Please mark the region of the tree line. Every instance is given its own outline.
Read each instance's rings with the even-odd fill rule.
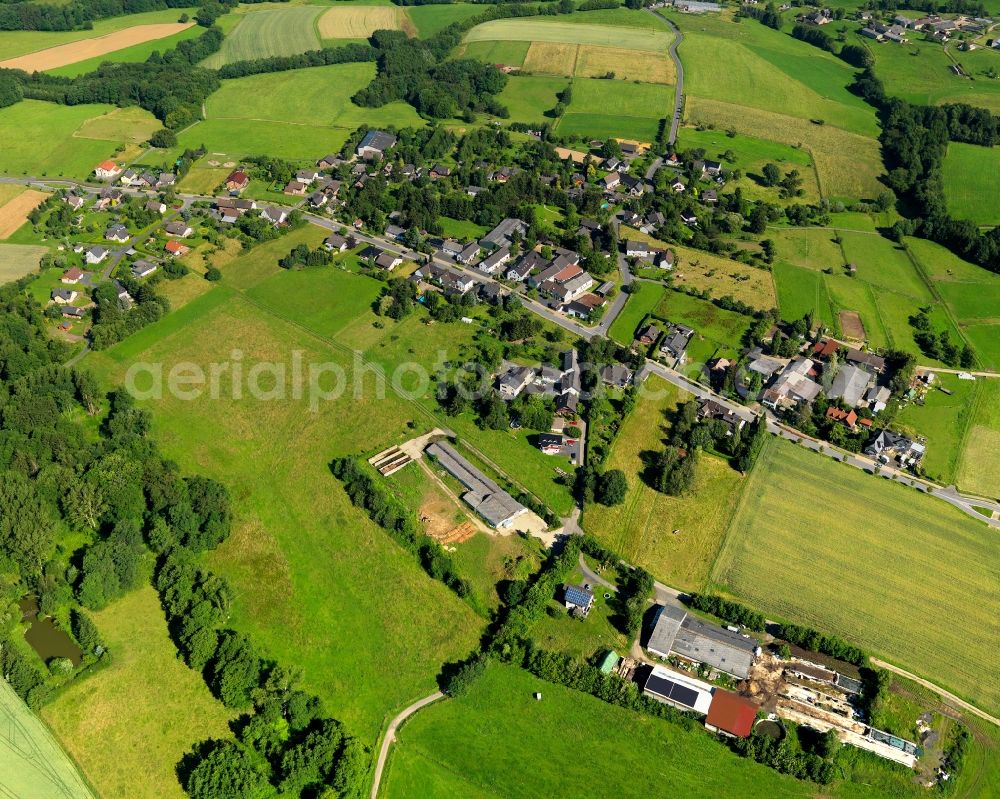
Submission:
[[[469,597],[472,589],[470,583],[460,576],[452,558],[437,541],[424,534],[418,521],[410,510],[375,479],[366,466],[353,457],[341,457],[331,462],[331,470],[335,477],[343,483],[344,489],[354,505],[364,509],[373,521],[388,532],[393,539],[405,549],[416,555],[423,569],[431,578],[441,581],[462,598]]]

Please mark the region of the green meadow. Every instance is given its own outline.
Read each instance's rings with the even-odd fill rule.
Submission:
[[[1000,276],[983,268],[962,260],[940,245],[922,239],[906,238],[906,246],[918,267],[928,279],[933,292],[940,296],[964,336],[971,342],[981,366],[995,370],[1000,367]]]
[[[742,345],[742,338],[750,323],[750,319],[742,314],[721,309],[709,301],[677,291],[667,291],[654,311],[655,316],[666,321],[687,325],[695,331],[687,350],[687,360],[693,364],[703,364],[716,357],[735,357]]]
[[[1000,707],[1000,683],[981,678],[990,669],[997,643],[995,620],[1000,612],[1000,600],[992,589],[1000,563],[991,529],[933,497],[844,465],[783,440],[772,440],[755,466],[711,576],[712,582],[776,619],[787,619],[847,638],[867,650],[936,682],[993,713]],[[926,624],[928,618],[947,619],[948,623]]]
[[[546,120],[545,114],[558,103],[556,95],[570,84],[566,78],[523,76],[513,76],[508,79],[507,84],[498,97],[499,101],[509,109],[511,122],[541,123]]]
[[[179,462],[185,471],[208,474],[225,482],[238,501],[233,536],[209,557],[211,565],[237,589],[232,622],[280,662],[292,662],[303,668],[305,686],[320,695],[353,732],[373,741],[387,718],[414,699],[431,691],[440,663],[470,650],[483,621],[441,584],[428,578],[413,558],[353,506],[328,469],[329,461],[338,455],[372,453],[432,427],[433,420],[389,389],[381,400],[374,393],[346,394],[311,406],[308,393],[280,401],[237,396],[225,389],[218,400],[205,396],[190,402],[171,396],[149,401],[155,434],[166,454]],[[109,382],[117,382],[135,359],[172,365],[185,360],[202,365],[233,360],[235,350],[246,363],[268,362],[290,364],[297,351],[305,364],[337,364],[350,376],[356,365],[349,347],[334,337],[366,310],[379,289],[376,282],[333,268],[284,273],[275,261],[299,240],[316,247],[324,232],[310,227],[259,248],[223,266],[223,283],[112,350],[87,360]],[[365,389],[375,392],[375,378],[364,372]],[[334,378],[328,376],[321,385],[332,390]],[[393,323],[381,334],[395,336]]]
[[[116,110],[113,106],[91,104],[68,106],[32,100],[24,100],[14,105],[0,109],[0,172],[13,175],[58,176],[86,179],[99,162],[115,155],[119,148],[130,142],[131,131],[123,127],[115,126],[97,131],[97,135],[83,136],[88,133],[88,122]],[[139,112],[151,120],[151,115]]]
[[[206,120],[187,128],[179,137],[180,144],[187,146],[205,145],[210,153],[222,153],[234,156],[263,153],[299,160],[312,160],[341,146],[351,131],[363,123],[377,125],[420,126],[424,124],[411,106],[401,102],[394,102],[377,109],[359,108],[349,98],[374,77],[375,67],[370,62],[319,67],[227,80],[206,102]]]
[[[598,79],[576,78],[572,84],[572,99],[563,117],[559,119],[556,129],[560,134],[605,137],[612,136],[650,142],[656,137],[660,118],[669,116],[673,101],[673,88],[664,85],[647,83],[632,83]]]
[[[975,145],[952,142],[948,147],[942,170],[946,202],[949,211],[955,218],[972,220],[981,225],[1000,225],[1000,202],[995,185],[995,178],[1000,172],[1000,148],[988,148]]]
[[[660,283],[641,281],[637,281],[633,285],[623,310],[611,325],[609,335],[612,339],[625,346],[631,345],[640,324],[658,305],[665,292],[664,287]]]
[[[662,52],[666,50],[673,38],[672,34],[657,27],[646,29],[631,29],[614,25],[582,24],[554,19],[541,24],[535,19],[506,19],[486,22],[471,29],[465,36],[465,43],[484,41],[536,41],[543,42],[589,44],[653,52]]]
[[[398,734],[384,788],[386,799],[421,796],[432,799],[461,796],[479,799],[502,797],[513,799],[591,794],[597,784],[602,790],[619,796],[668,795],[697,799],[733,795],[733,791],[782,799],[810,796],[809,785],[733,755],[724,745],[699,729],[685,730],[676,725],[606,704],[593,697],[543,681],[512,666],[491,665],[465,696],[435,703],[412,718]],[[541,692],[542,701],[533,699],[534,692]]]
[[[974,400],[974,404],[969,411],[969,420],[961,446],[957,471],[957,485],[964,490],[988,497],[997,498],[1000,481],[1000,460],[995,456],[1000,449],[1000,379],[978,379]]]
[[[406,14],[412,21],[416,28],[420,38],[428,38],[454,22],[461,22],[469,18],[483,13],[481,6],[477,4],[455,2],[446,4],[411,6],[406,9]]]

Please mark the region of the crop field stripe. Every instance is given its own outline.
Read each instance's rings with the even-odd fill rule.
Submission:
[[[211,68],[218,68],[228,63],[243,60],[250,60],[275,56],[294,55],[321,47],[321,41],[317,34],[316,19],[328,9],[321,6],[294,6],[283,8],[255,10],[246,12],[233,31],[225,38],[221,49],[204,60],[201,65]]]
[[[466,34],[464,42],[497,40],[533,41],[544,42],[602,45],[627,49],[665,53],[673,38],[672,34],[664,31],[626,28],[613,26],[578,24],[570,22],[551,22],[543,24],[521,20],[496,20],[476,26]]]

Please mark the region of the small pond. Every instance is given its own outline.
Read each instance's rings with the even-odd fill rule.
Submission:
[[[55,620],[48,616],[40,618],[37,597],[29,596],[22,599],[19,605],[22,612],[22,621],[30,624],[25,634],[25,639],[43,661],[47,662],[53,658],[67,658],[73,663],[74,667],[79,665],[82,659],[82,651],[69,634],[57,626]]]
[[[765,719],[757,722],[754,729],[759,733],[775,740],[780,740],[785,736],[785,731],[782,725],[775,721]]]

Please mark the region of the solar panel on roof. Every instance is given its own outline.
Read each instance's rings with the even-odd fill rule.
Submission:
[[[694,707],[698,697],[698,692],[693,689],[673,683],[669,697],[673,701],[683,704],[688,707]]]

